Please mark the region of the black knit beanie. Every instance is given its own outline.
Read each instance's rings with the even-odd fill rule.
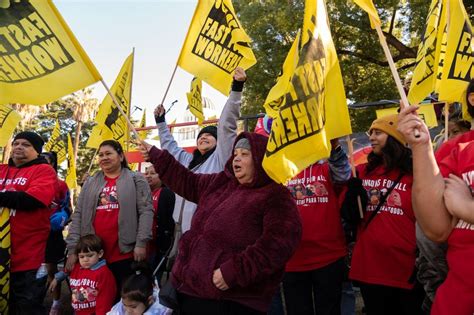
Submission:
[[[18,139],[24,139],[31,143],[31,144],[38,153],[42,153],[42,148],[44,144],[44,140],[36,133],[28,131],[24,131],[19,133],[15,136],[13,141],[15,141]]]
[[[211,134],[217,141],[217,128],[218,127],[210,125],[212,126],[207,126],[201,129],[197,137],[197,140],[203,133],[207,133]]]

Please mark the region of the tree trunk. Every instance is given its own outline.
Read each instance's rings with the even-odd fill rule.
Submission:
[[[79,120],[77,123],[75,136],[73,150],[74,155],[74,159],[75,163],[77,161],[78,149],[79,149],[80,135],[82,127],[82,121]]]
[[[3,159],[2,163],[5,164],[7,164],[9,159],[12,147],[11,144],[11,138],[7,143],[7,144],[3,149],[3,154],[2,159]]]

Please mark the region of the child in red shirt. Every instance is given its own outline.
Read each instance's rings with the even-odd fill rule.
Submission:
[[[116,285],[114,277],[112,273],[106,265],[105,259],[101,259],[104,253],[101,239],[97,236],[92,234],[81,237],[76,246],[76,252],[78,255],[78,260],[70,274],[70,285],[72,293],[72,305],[76,315],[84,315],[89,314],[104,315],[112,308],[116,293]],[[65,279],[67,275],[63,272],[59,272],[55,274],[55,278],[51,283],[49,288],[52,292],[59,282]]]

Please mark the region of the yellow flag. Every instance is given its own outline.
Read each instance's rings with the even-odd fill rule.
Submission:
[[[69,133],[68,136],[68,158],[67,156],[68,163],[68,167],[66,175],[65,181],[69,188],[69,189],[73,189],[77,188],[76,164],[75,162],[73,148],[72,141]]]
[[[463,4],[462,0],[449,0],[448,20],[449,22],[447,33],[447,38],[445,58],[445,64],[438,85],[439,99],[450,103],[455,102],[461,102],[466,108],[466,90],[470,80],[474,78],[474,44],[472,26]]]
[[[442,71],[440,64],[443,64],[444,55],[442,47],[443,37],[446,26],[446,13],[445,0],[433,0],[431,4],[425,26],[425,34],[419,46],[415,66],[413,73],[408,99],[411,104],[418,104],[435,90],[438,73]]]
[[[233,72],[238,65],[246,70],[256,63],[256,59],[250,47],[251,40],[242,27],[234,10],[231,0],[199,0],[190,26],[178,60],[178,65],[188,72],[201,79],[225,95],[229,95],[233,76]]]
[[[282,105],[277,116],[273,121],[272,128],[267,147],[263,165],[268,175],[277,182],[283,183],[288,179],[293,177],[308,166],[318,160],[329,156],[330,150],[329,140],[351,133],[351,129],[346,98],[338,60],[331,36],[324,0],[306,0],[305,9],[305,19],[303,24],[302,41],[298,65],[294,72]]]
[[[7,105],[0,105],[0,147],[4,147],[7,145],[11,138],[15,129],[21,120],[20,114],[13,109]]]
[[[202,80],[196,77],[194,77],[191,83],[191,92],[186,93],[190,112],[196,117],[198,121],[198,125],[201,125],[204,120],[203,106],[202,97]]]
[[[298,49],[300,44],[300,31],[298,31],[297,35],[293,43],[285,60],[281,71],[276,83],[272,88],[266,98],[264,105],[266,112],[270,117],[275,118],[278,116],[279,108],[284,101],[285,95],[291,82],[290,82],[293,74],[296,68],[298,63],[299,57]]]
[[[10,1],[0,8],[0,104],[10,103],[43,104],[50,102],[99,81],[101,77],[97,70],[54,5],[51,0],[31,0],[27,1]]]
[[[59,166],[64,160],[65,162],[67,153],[66,152],[66,147],[64,141],[61,137],[60,125],[58,120],[56,120],[56,123],[50,138],[49,139],[49,140],[45,145],[43,149],[46,152],[55,152],[57,155],[57,160]]]
[[[379,17],[378,13],[372,1],[373,0],[354,0],[355,3],[361,8],[365,11],[366,11],[369,16],[370,23],[372,28],[375,29],[376,25],[380,26],[381,25],[381,21]]]
[[[101,104],[95,120],[97,124],[92,131],[86,146],[92,148],[98,148],[98,147],[102,141],[112,139],[118,141],[124,146],[128,136],[129,131],[126,119],[120,112],[109,94],[107,94]],[[111,88],[111,92],[115,95],[115,97],[120,104],[123,111],[126,115],[128,115],[131,96],[132,74],[133,58],[133,53],[127,57],[114,83]]]
[[[146,127],[146,109],[144,109],[142,119],[141,119],[139,127]],[[138,133],[141,140],[145,140],[147,138],[148,134],[147,130],[142,130],[144,131],[139,131]]]
[[[424,121],[428,127],[433,128],[438,126],[438,122],[436,116],[436,115],[433,104],[420,104],[420,108],[417,110],[418,114]],[[384,109],[376,110],[376,114],[377,118],[379,118],[390,115],[394,115],[398,114],[398,112],[399,108],[388,108]]]

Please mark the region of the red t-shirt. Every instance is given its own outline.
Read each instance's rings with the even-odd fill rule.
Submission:
[[[69,189],[66,183],[62,180],[58,178],[57,181],[57,190],[55,196],[51,205],[51,208],[53,213],[59,210],[62,203],[64,199],[67,195],[67,193]]]
[[[358,169],[363,186],[367,190],[369,199],[366,211],[353,252],[350,275],[350,279],[374,284],[409,289],[413,288],[413,284],[408,282],[413,274],[415,266],[416,247],[415,220],[411,200],[411,192],[413,179],[411,175],[404,175],[388,197],[378,213],[366,229],[365,224],[376,208],[382,193],[388,190],[399,175],[399,171],[392,171],[385,175],[384,167],[379,167],[370,173],[366,175],[366,164],[358,166]]]
[[[288,183],[288,188],[294,197],[297,204],[301,219],[303,228],[301,241],[294,255],[288,262],[286,266],[286,272],[299,272],[317,269],[325,266],[333,262],[346,255],[346,244],[340,216],[340,204],[330,179],[329,166],[327,162],[322,164],[315,164],[307,168]]]
[[[70,275],[70,285],[72,294],[71,299],[72,306],[74,309],[76,315],[88,315],[92,314],[99,315],[105,315],[112,308],[116,294],[116,285],[114,276],[104,262],[103,263],[99,262],[99,267],[95,266],[90,269],[84,269],[80,267],[79,262],[75,265]]]
[[[47,164],[35,164],[30,166],[17,168],[12,166],[4,165],[0,165],[0,191],[22,191],[33,197],[44,204],[46,207],[31,211],[24,211],[20,209],[10,209],[10,215],[11,245],[11,271],[16,272],[37,269],[44,262],[46,244],[50,230],[50,219],[51,211],[49,207],[56,193],[57,185],[57,176],[53,168]]]
[[[157,221],[158,203],[159,197],[162,189],[161,187],[159,188],[154,190],[152,193],[153,209],[154,213],[153,217],[152,234],[152,238],[148,243],[147,249],[147,253],[148,257],[150,257],[155,253],[157,249],[156,245],[157,231]]]
[[[439,162],[441,161],[451,153],[458,145],[458,144],[470,142],[474,140],[474,131],[470,131],[465,133],[447,141],[447,142],[443,143],[435,153],[436,160]]]
[[[96,213],[93,225],[96,233],[102,240],[104,249],[104,257],[109,264],[117,261],[128,259],[133,257],[133,252],[125,253],[121,253],[118,242],[119,238],[118,221],[120,208],[117,195],[116,182],[117,178],[111,178],[105,177],[106,184],[101,193],[97,204]]]
[[[447,258],[449,269],[447,277],[443,284],[437,290],[432,310],[432,314],[437,315],[454,314],[465,315],[470,315],[474,314],[474,274],[473,270],[474,254],[474,224],[470,224],[460,219],[456,226],[451,233],[448,239],[448,245]],[[445,178],[451,173],[462,178],[474,190],[474,142],[459,143],[443,160],[439,161],[439,166],[442,174]]]

